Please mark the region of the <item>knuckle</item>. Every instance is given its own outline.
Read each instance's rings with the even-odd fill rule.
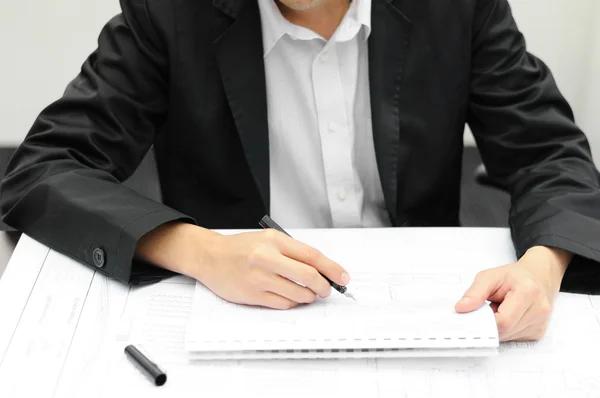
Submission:
[[[546,331],[546,327],[542,327],[538,328],[538,329],[534,335],[534,339],[537,340],[541,340],[544,336]]]
[[[315,293],[310,291],[307,288],[305,294],[304,292],[304,297],[303,302],[306,303],[313,303],[316,299],[316,295]]]
[[[320,274],[319,273],[316,269],[311,267],[307,267],[305,273],[305,275],[306,281],[309,286],[313,286],[318,283],[321,278]]]
[[[524,281],[522,288],[524,293],[530,296],[534,296],[540,293],[541,291],[540,286],[535,282],[530,280],[525,282]]]
[[[265,237],[268,241],[275,242],[278,240],[279,236],[279,232],[274,229],[270,228],[265,230],[264,229],[263,233]]]
[[[325,293],[328,285],[327,284],[320,274],[319,271],[314,268],[310,267],[306,267],[306,270],[304,271],[303,278],[304,278],[303,283],[308,289],[306,290],[312,294],[317,294],[321,296]],[[314,296],[310,302],[314,301],[316,298]]]
[[[237,304],[245,304],[253,306],[263,306],[268,307],[269,305],[268,304],[259,292],[254,291],[250,291],[246,296],[246,300],[239,300],[241,301]]]
[[[530,335],[530,336],[531,341],[537,341],[541,340],[544,336],[545,332],[545,329],[541,328],[535,328]]]
[[[532,283],[529,289],[530,294],[535,295],[537,295],[541,293],[541,290],[540,286],[536,283]]]
[[[549,316],[550,315],[552,311],[552,307],[549,301],[547,300],[542,300],[542,301],[539,306],[539,311],[541,315],[545,318]]]
[[[321,259],[322,255],[320,251],[311,247],[307,247],[304,251],[304,257],[309,264],[313,265],[317,263]]]
[[[283,300],[278,300],[274,297],[268,297],[262,296],[260,302],[259,300],[259,305],[263,307],[280,310],[284,310],[285,301]]]
[[[251,251],[248,256],[248,264],[252,265],[253,266],[258,266],[265,263],[269,258],[269,250],[262,246],[258,246],[252,250]]]
[[[509,317],[503,316],[497,318],[497,325],[500,330],[505,331],[511,329],[512,325],[512,323]]]
[[[489,270],[485,270],[483,271],[479,271],[474,278],[476,282],[479,282],[487,278],[489,274]]]
[[[522,339],[529,341],[538,341],[542,339],[545,335],[547,329],[547,325],[548,324],[545,323],[541,324],[533,325],[527,329],[524,335],[525,337]]]

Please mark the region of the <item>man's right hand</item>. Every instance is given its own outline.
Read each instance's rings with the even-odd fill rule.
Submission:
[[[318,272],[322,273],[338,284],[345,285],[349,282],[349,275],[341,266],[326,257],[317,250],[273,229],[229,235],[222,235],[190,224],[174,223],[160,227],[143,237],[138,244],[136,255],[144,260],[182,274],[195,278],[220,297],[233,303],[262,306],[277,309],[290,309],[302,303],[312,303],[317,296],[325,298],[330,294],[330,285]]]

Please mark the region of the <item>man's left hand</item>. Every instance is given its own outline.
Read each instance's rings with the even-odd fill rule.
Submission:
[[[483,271],[478,274],[473,283],[464,296],[456,305],[457,312],[468,312],[476,310],[488,299],[494,310],[499,333],[501,341],[529,341],[541,339],[545,334],[550,318],[554,299],[560,288],[561,282],[573,254],[561,250],[541,246],[537,246],[528,250],[518,262]]]

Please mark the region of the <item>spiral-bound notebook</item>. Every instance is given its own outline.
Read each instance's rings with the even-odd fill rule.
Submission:
[[[186,333],[186,348],[192,359],[356,358],[438,356],[481,356],[494,355],[500,346],[493,310],[487,304],[470,314],[456,314],[454,305],[462,292],[462,284],[459,275],[435,274],[366,273],[354,274],[350,288],[357,301],[346,298],[335,291],[327,299],[319,299],[314,303],[283,311],[232,304],[220,298],[200,284],[196,285],[193,310]]]

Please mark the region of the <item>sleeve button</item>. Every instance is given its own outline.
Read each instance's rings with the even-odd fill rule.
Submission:
[[[93,252],[93,257],[94,265],[99,268],[103,268],[105,264],[105,251],[99,248],[95,248]]]

